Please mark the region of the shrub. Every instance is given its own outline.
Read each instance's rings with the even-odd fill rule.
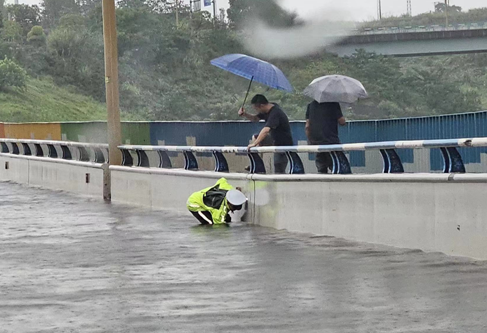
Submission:
[[[5,60],[0,61],[0,89],[4,89],[7,87],[11,87],[23,89],[26,87],[27,76],[26,71],[12,60],[6,57],[5,56]]]

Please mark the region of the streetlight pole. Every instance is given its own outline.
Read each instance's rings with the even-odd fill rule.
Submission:
[[[445,0],[445,11],[446,25],[445,29],[448,30],[449,21],[448,18],[448,14],[449,0]]]
[[[122,143],[119,101],[118,61],[117,38],[116,23],[115,0],[102,0],[103,20],[104,47],[105,61],[105,77],[106,93],[107,115],[107,124],[109,148],[109,165],[121,165],[121,154],[118,147]],[[104,198],[110,199],[109,194]]]
[[[381,0],[378,0],[378,8],[377,6],[378,14],[378,20],[380,21],[382,18]]]
[[[176,29],[178,29],[179,25],[179,0],[175,0],[176,16]]]
[[[217,8],[216,0],[212,0],[213,6],[213,11],[214,25],[216,26],[217,19],[216,14],[216,8],[217,10],[216,6]]]

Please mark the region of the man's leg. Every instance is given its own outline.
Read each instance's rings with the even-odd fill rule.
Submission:
[[[316,161],[315,161],[317,169],[318,169],[318,173],[324,174],[328,174],[328,169],[333,172],[333,163],[332,159],[331,154],[327,152],[322,152],[324,153],[317,153],[316,156]]]
[[[210,212],[206,211],[201,211],[197,212],[191,212],[193,215],[201,224],[206,225],[213,225],[213,222],[212,217]]]
[[[286,154],[282,153],[275,153],[274,156],[274,162],[275,174],[285,174],[288,162],[288,158],[287,158]]]

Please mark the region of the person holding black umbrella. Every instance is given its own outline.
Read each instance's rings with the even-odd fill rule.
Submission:
[[[338,125],[345,126],[346,124],[346,120],[342,113],[340,104],[336,102],[332,102],[318,103],[317,101],[313,101],[307,106],[305,130],[309,145],[325,145],[340,144],[340,141],[338,133]],[[333,171],[333,162],[330,153],[326,152],[316,153],[316,158],[315,162],[319,173],[328,173],[328,170]]]
[[[325,145],[340,144],[338,133],[338,125],[345,126],[347,121],[343,116],[339,103],[353,103],[360,99],[368,97],[368,94],[362,83],[353,78],[341,75],[327,75],[313,80],[308,87],[304,90],[304,94],[314,99],[307,107],[305,132],[310,145]],[[333,162],[330,153],[326,152],[316,154],[316,165],[319,173],[328,173],[328,170],[333,171]]]
[[[247,113],[243,107],[239,111],[239,116],[244,117],[251,121],[256,122],[264,119],[266,122],[263,128],[253,143],[248,146],[249,149],[261,145],[266,139],[268,135],[270,135],[275,146],[292,146],[294,145],[288,117],[280,107],[280,106],[274,103],[270,103],[264,95],[257,94],[251,100],[252,107],[258,112],[255,115]],[[276,175],[285,173],[288,162],[286,154],[280,153],[274,153],[274,167]]]

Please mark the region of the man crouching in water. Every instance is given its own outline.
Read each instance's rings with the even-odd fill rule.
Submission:
[[[204,225],[223,224],[231,222],[231,218],[228,212],[232,212],[241,210],[247,199],[239,188],[235,189],[229,184],[225,178],[222,178],[213,186],[194,193],[189,198],[187,204],[187,208],[200,223]]]

